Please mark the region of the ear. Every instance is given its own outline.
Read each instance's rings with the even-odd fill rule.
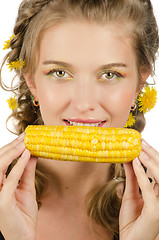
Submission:
[[[36,99],[37,96],[37,92],[35,83],[32,76],[29,74],[25,74],[24,77],[26,81],[28,87],[31,92]]]
[[[140,93],[144,86],[147,80],[151,73],[151,72],[150,68],[148,71],[148,68],[144,67],[143,67],[140,72],[139,78],[139,82],[136,92],[134,102],[135,102],[137,98],[139,93]]]
[[[151,70],[146,68],[147,67],[143,67],[140,72],[140,77],[139,82],[138,93],[142,90],[147,80],[151,73]]]

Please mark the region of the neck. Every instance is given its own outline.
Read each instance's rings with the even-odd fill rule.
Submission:
[[[103,185],[107,182],[110,165],[111,164],[103,163],[91,163],[75,162],[59,161],[43,159],[39,159],[39,162],[42,168],[47,175],[49,179],[49,189],[52,188],[52,190],[57,192],[64,198],[73,195],[81,198],[82,197],[86,196],[89,192],[95,188]]]

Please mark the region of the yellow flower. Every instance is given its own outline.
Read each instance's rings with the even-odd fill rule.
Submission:
[[[4,50],[9,49],[10,45],[10,41],[12,40],[15,35],[13,35],[8,39],[10,40],[5,41],[4,45],[2,46],[4,46],[3,49]]]
[[[13,111],[17,109],[18,107],[18,103],[16,99],[15,100],[15,95],[14,97],[10,97],[7,101],[9,108],[13,110]]]
[[[7,64],[8,68],[12,71],[14,69],[19,70],[17,69],[22,69],[24,67],[25,63],[25,61],[17,60],[16,61],[12,61],[12,62]]]
[[[135,118],[132,113],[130,113],[127,121],[124,127],[127,128],[125,127],[130,127],[134,125],[135,121]]]
[[[157,90],[153,87],[146,86],[144,89],[144,92],[141,92],[138,97],[138,101],[139,111],[145,113],[149,111],[153,108],[154,108],[155,105],[157,101]]]

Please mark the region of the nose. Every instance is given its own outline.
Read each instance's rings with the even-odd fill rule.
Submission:
[[[77,112],[83,113],[89,111],[95,110],[95,109],[97,106],[98,101],[97,96],[97,89],[94,83],[85,78],[85,79],[80,80],[76,82],[73,92],[72,97],[72,105]]]

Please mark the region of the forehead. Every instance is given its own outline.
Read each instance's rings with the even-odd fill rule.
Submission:
[[[128,30],[121,25],[114,23],[104,25],[100,25],[95,23],[83,22],[68,22],[64,23],[61,23],[51,27],[46,30],[41,38],[40,47],[40,61],[45,61],[53,59],[73,62],[76,64],[81,64],[81,59],[84,66],[85,63],[85,67],[88,63],[91,65],[99,64],[105,62],[115,61],[119,62],[120,61],[130,63],[130,64],[135,63],[135,56],[133,48],[131,39],[128,33]]]

